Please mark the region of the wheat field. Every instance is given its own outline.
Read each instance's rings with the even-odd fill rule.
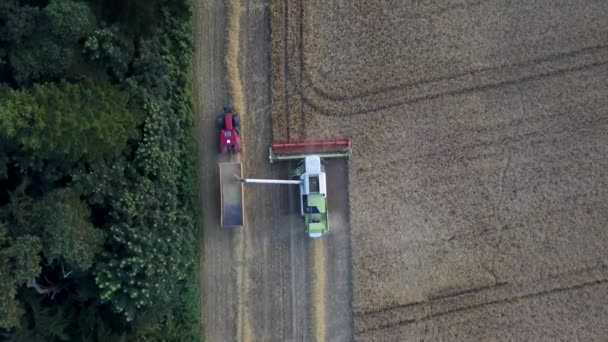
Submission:
[[[354,330],[358,340],[382,341],[420,339],[476,340],[481,339],[601,339],[608,309],[608,229],[608,2],[568,0],[510,1],[489,0],[431,1],[353,1],[290,0],[274,2],[272,17],[273,139],[290,140],[350,137],[354,151],[349,163],[350,224],[352,253]]]

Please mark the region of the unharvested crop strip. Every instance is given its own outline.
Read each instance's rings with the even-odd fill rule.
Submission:
[[[243,117],[247,116],[246,107],[240,74],[240,36],[241,32],[240,27],[241,5],[240,0],[226,0],[228,22],[226,30],[225,55],[225,66],[228,79],[229,94],[234,110]],[[246,254],[247,244],[242,231],[235,234],[233,243],[236,262],[237,284],[237,338],[242,341],[247,341],[251,340],[250,320],[244,299],[248,290],[248,280],[244,265]],[[246,132],[241,127],[241,132],[243,136],[247,136]]]
[[[325,305],[326,299],[325,291],[327,282],[326,275],[326,262],[324,240],[313,240],[310,245],[312,246],[311,260],[310,264],[313,271],[312,284],[312,301],[311,305],[312,313],[312,335],[315,341],[321,342],[326,340],[326,327],[325,323],[326,317]]]
[[[235,111],[241,115],[246,115],[245,110],[245,105],[244,96],[240,74],[240,43],[240,21],[241,9],[239,0],[226,0],[228,14],[228,18],[226,40],[225,65],[228,78],[229,94]]]

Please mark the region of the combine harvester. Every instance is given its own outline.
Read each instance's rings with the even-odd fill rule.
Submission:
[[[300,213],[304,219],[306,233],[312,238],[317,238],[326,234],[329,230],[326,173],[324,159],[335,158],[348,158],[350,154],[350,141],[346,139],[333,140],[296,142],[274,142],[269,149],[269,159],[271,163],[278,161],[299,161],[291,171],[289,180],[241,178],[241,183],[278,184],[298,185],[300,194]]]
[[[243,193],[242,184],[263,184],[298,185],[300,194],[300,213],[304,219],[306,233],[312,238],[317,238],[327,234],[329,228],[326,175],[324,159],[337,158],[348,158],[350,154],[350,141],[346,139],[309,141],[299,142],[274,142],[269,149],[269,159],[271,163],[279,161],[299,161],[290,172],[290,179],[258,179],[242,177],[241,162],[220,163],[220,175],[222,207],[222,227],[234,227],[243,225]],[[236,214],[240,213],[240,217],[231,217]],[[234,203],[240,199],[240,203]],[[231,224],[236,222],[241,224]]]

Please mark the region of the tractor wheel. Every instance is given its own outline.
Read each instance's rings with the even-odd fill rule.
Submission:
[[[225,116],[221,115],[217,117],[217,124],[219,130],[224,129],[225,126],[224,117]]]
[[[240,118],[238,114],[236,115],[234,115],[233,120],[233,125],[235,128],[239,128],[240,126]]]

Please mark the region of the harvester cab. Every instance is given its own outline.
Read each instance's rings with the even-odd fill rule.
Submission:
[[[240,125],[240,116],[234,112],[230,104],[226,104],[224,107],[224,114],[217,116],[217,124],[219,131],[219,151],[221,154],[234,153],[239,153],[241,150],[241,142],[239,129]]]

